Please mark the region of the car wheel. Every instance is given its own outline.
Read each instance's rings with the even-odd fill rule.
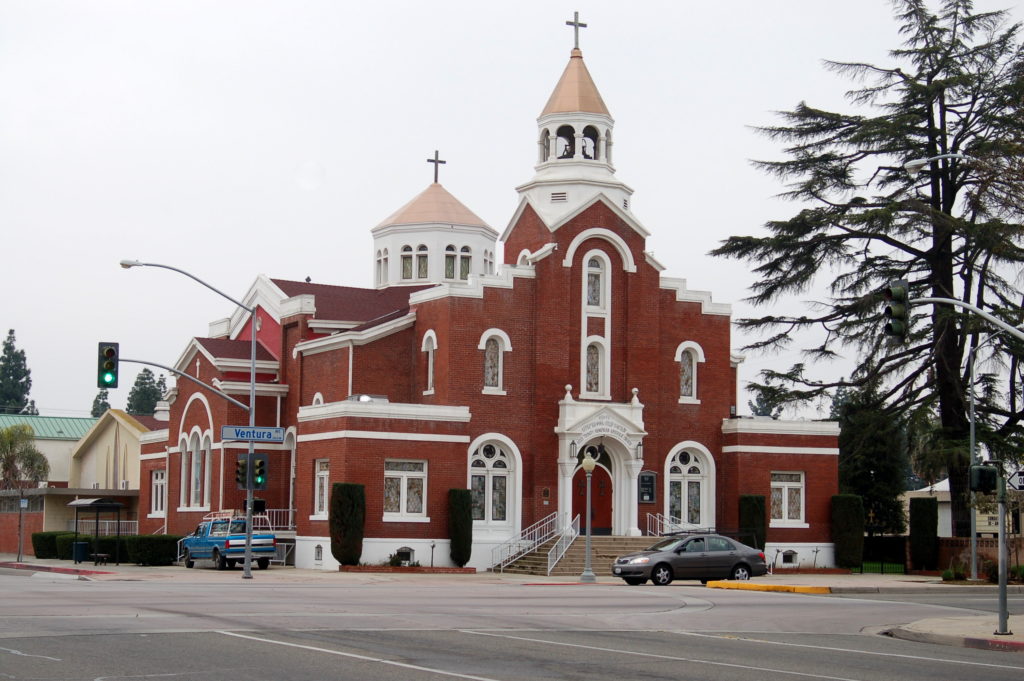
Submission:
[[[269,558],[260,558],[257,560],[257,564],[260,570],[264,570],[268,569],[269,565]]]
[[[632,586],[636,586],[644,584],[648,580],[641,578],[624,578],[625,584]]]
[[[227,567],[227,560],[215,549],[212,554],[212,558],[217,570],[225,570]]]
[[[193,568],[195,563],[194,562],[189,551],[186,551],[184,559],[184,566],[189,569]]]
[[[652,582],[656,585],[663,586],[670,584],[673,579],[673,572],[671,567],[667,564],[662,563],[654,567],[651,578]]]
[[[731,579],[744,581],[750,579],[750,569],[745,564],[738,564],[732,570],[731,575]]]

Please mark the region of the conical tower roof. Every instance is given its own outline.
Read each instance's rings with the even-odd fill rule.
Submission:
[[[379,224],[378,227],[412,224],[455,224],[459,225],[489,227],[486,223],[451,194],[439,183],[435,182]]]
[[[601,114],[611,116],[583,60],[581,49],[573,48],[570,60],[542,112],[541,116],[557,113],[581,112]]]

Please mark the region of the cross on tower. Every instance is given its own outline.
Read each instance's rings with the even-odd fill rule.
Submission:
[[[434,164],[434,183],[438,183],[438,172],[440,164],[446,164],[446,160],[440,160],[438,150],[435,150],[434,158],[428,158],[427,162]]]
[[[579,29],[588,27],[586,23],[579,22],[578,11],[574,12],[574,13],[574,19],[571,21],[565,21],[566,25],[573,26],[574,30],[574,48],[579,49]]]

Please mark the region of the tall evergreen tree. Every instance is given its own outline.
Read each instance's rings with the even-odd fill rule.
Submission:
[[[104,388],[101,388],[94,399],[92,406],[91,413],[92,417],[98,418],[111,408],[109,401],[108,389]]]
[[[15,345],[15,331],[11,329],[3,343],[2,354],[0,358],[0,412],[20,414],[38,414],[34,401],[28,399],[32,383],[31,378],[31,371],[28,369],[24,350],[18,350]]]
[[[128,413],[135,414],[150,415],[154,414],[157,402],[161,400],[166,389],[165,378],[162,374],[157,381],[149,368],[144,368],[137,376],[134,384],[129,394],[126,409]]]
[[[810,400],[841,385],[878,385],[887,410],[911,417],[918,411],[936,414],[950,482],[954,533],[969,534],[967,378],[964,357],[991,328],[960,308],[942,304],[914,306],[908,342],[892,348],[883,343],[880,290],[891,280],[907,279],[911,297],[958,298],[1018,325],[1021,321],[1021,295],[1015,281],[1024,258],[1020,225],[1022,187],[1021,158],[1024,147],[1024,52],[1018,40],[1020,25],[1007,26],[1005,12],[975,12],[972,0],[893,0],[904,44],[890,52],[891,65],[826,62],[827,68],[865,84],[847,93],[852,105],[864,113],[830,112],[803,103],[781,115],[782,123],[760,131],[785,145],[786,159],[757,162],[758,167],[788,184],[784,195],[802,206],[791,219],[767,222],[768,236],[730,236],[713,254],[748,261],[757,275],[749,301],[761,306],[813,288],[819,272],[830,291],[808,314],[773,314],[738,321],[747,330],[769,332],[748,349],[789,347],[796,331],[817,328],[825,332],[804,353],[812,361],[828,360],[855,351],[861,363],[848,380],[832,381],[811,376],[805,364],[762,372],[759,385],[785,391],[788,400]],[[991,452],[1013,458],[1024,443],[1021,343],[1003,333],[977,353],[998,362],[977,407],[979,418],[990,424],[985,441]],[[931,159],[922,175],[906,172],[904,163],[921,158]]]

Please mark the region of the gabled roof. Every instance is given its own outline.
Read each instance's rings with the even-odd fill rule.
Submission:
[[[220,338],[215,339],[198,337],[194,339],[215,359],[232,359],[249,360],[251,356],[251,339],[235,340]],[[257,361],[278,361],[263,346],[257,343],[256,354]]]
[[[557,113],[571,113],[580,112],[601,114],[611,116],[582,58],[582,52],[577,48],[573,48],[570,60],[542,112],[541,116]]]
[[[396,225],[417,224],[448,224],[481,227],[490,227],[486,223],[451,194],[440,184],[435,182],[379,224],[377,228]]]
[[[365,323],[399,311],[406,311],[409,306],[409,295],[434,285],[392,287],[381,289],[372,289],[329,285],[275,279],[271,281],[288,296],[315,295],[316,320],[334,320]]]
[[[73,451],[72,456],[76,458],[89,447],[91,442],[95,440],[99,434],[107,429],[111,423],[121,425],[133,431],[136,439],[142,434],[154,429],[142,423],[142,419],[156,421],[150,416],[128,414],[121,409],[108,409],[99,419],[93,419],[95,423],[87,433],[81,438]],[[155,429],[166,428],[166,422],[158,422],[163,425]]]
[[[0,414],[0,429],[19,424],[26,424],[33,428],[36,439],[43,439],[76,441],[83,437],[96,422],[97,418],[63,417],[55,417],[31,415],[7,414]]]

